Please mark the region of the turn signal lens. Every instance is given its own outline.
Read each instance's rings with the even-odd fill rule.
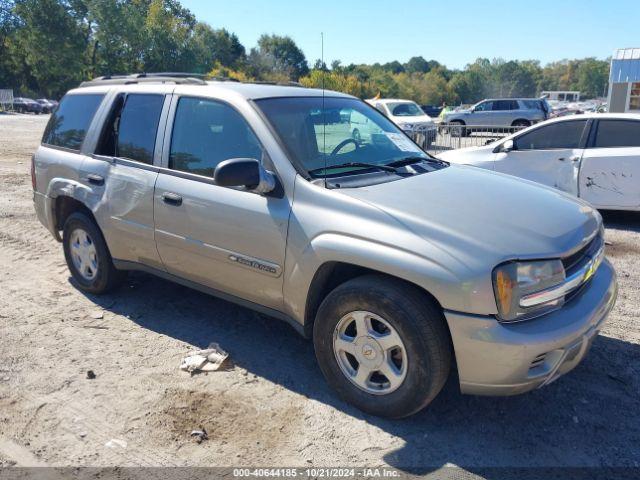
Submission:
[[[513,287],[515,286],[515,282],[510,278],[508,273],[504,270],[497,271],[495,282],[497,299],[501,311],[506,312],[510,310],[513,297]]]

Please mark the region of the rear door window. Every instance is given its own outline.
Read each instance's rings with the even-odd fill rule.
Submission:
[[[48,145],[60,147],[79,151],[83,142],[90,124],[98,108],[104,97],[104,94],[77,94],[65,96],[61,101],[59,106],[51,116],[44,133],[42,143]]]
[[[595,148],[628,147],[640,147],[640,121],[620,120],[600,120],[598,125],[595,142]]]
[[[566,149],[580,148],[581,139],[586,124],[586,120],[580,120],[578,121],[569,121],[559,122],[543,126],[520,136],[515,139],[514,143],[516,150]]]
[[[518,105],[517,101],[509,100],[499,100],[493,102],[493,111],[499,111],[516,110],[518,109]]]
[[[144,94],[131,94],[126,97],[117,128],[117,139],[115,156],[133,160],[148,164],[152,164],[157,131],[164,100],[164,95]]]

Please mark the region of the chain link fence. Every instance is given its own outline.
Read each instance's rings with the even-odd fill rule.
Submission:
[[[475,146],[483,146],[506,137],[526,127],[520,126],[470,126],[455,124],[440,124],[435,128],[423,127],[414,129],[410,134],[413,140],[424,150],[433,155],[443,151]]]

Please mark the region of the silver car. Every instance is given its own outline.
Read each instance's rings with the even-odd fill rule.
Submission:
[[[312,339],[319,365],[328,382],[341,397],[367,413],[401,418],[419,411],[436,396],[455,367],[463,394],[512,395],[547,385],[581,362],[615,302],[617,288],[614,271],[604,256],[602,219],[591,206],[562,192],[473,167],[452,165],[425,154],[394,124],[368,104],[345,94],[293,87],[219,82],[148,76],[96,79],[68,93],[52,116],[33,161],[34,204],[40,220],[61,243],[76,287],[98,295],[120,286],[129,269],[144,271],[239,303],[290,323],[300,334]],[[354,141],[351,128],[330,129],[325,118],[361,119],[366,116],[370,134]]]
[[[470,108],[446,113],[443,118],[443,123],[472,127],[496,127],[501,126],[526,127],[549,118],[551,108],[545,99],[524,98],[522,99],[511,98],[507,99],[486,99],[479,102]]]

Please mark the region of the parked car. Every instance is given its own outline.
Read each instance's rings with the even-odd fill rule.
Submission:
[[[39,114],[43,113],[43,107],[37,102],[31,99],[27,98],[19,97],[15,97],[13,101],[13,107],[14,111],[21,113],[32,113]]]
[[[224,82],[165,77],[158,84],[150,74],[93,80],[68,93],[52,116],[31,164],[36,216],[62,244],[67,264],[77,288],[92,294],[107,293],[122,283],[128,270],[141,270],[224,298],[289,322],[299,333],[312,340],[321,371],[338,394],[368,414],[402,418],[424,408],[441,390],[455,361],[462,393],[510,396],[546,385],[575,367],[585,355],[614,304],[617,289],[614,270],[605,257],[601,214],[584,202],[558,191],[481,169],[448,164],[423,152],[389,119],[357,98],[340,93],[306,88]],[[354,140],[350,128],[341,127],[343,138],[328,150],[326,128],[318,128],[318,118],[335,118],[364,117],[378,129],[368,139]]]
[[[51,113],[55,108],[58,104],[58,102],[52,100],[46,99],[36,99],[37,100],[35,101],[41,105],[43,109],[43,113]]]
[[[549,118],[551,108],[545,99],[523,98],[508,98],[504,99],[487,99],[481,101],[470,108],[444,114],[443,123],[470,127],[465,130],[469,132],[476,130],[472,127],[504,127],[508,126],[519,127],[526,127]]]
[[[426,114],[431,118],[438,118],[440,115],[443,109],[442,107],[435,105],[421,105],[421,108],[424,112]]]
[[[437,128],[431,117],[424,112],[417,103],[409,100],[395,99],[370,99],[366,101],[394,122],[406,133],[413,138],[420,134],[424,136],[425,148],[435,141],[437,133]]]
[[[598,209],[640,210],[640,114],[597,114],[591,113],[554,119],[524,130],[486,146],[466,148],[442,153],[437,156],[449,162],[472,165],[520,177],[562,190],[587,201]]]

